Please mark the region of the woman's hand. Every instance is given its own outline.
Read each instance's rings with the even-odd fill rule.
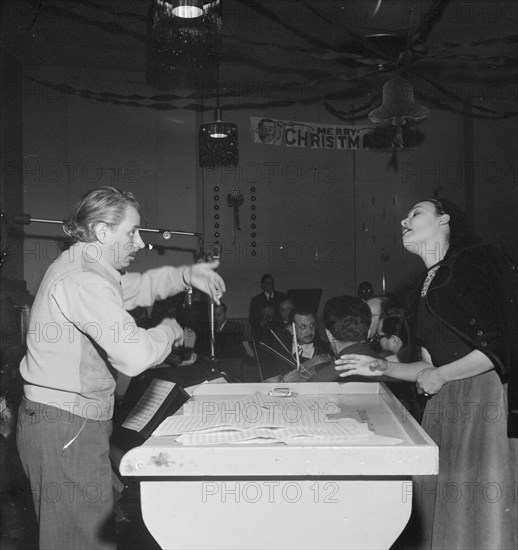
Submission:
[[[226,291],[226,286],[221,276],[215,271],[219,267],[220,263],[218,260],[210,262],[204,262],[195,264],[187,268],[187,273],[185,277],[186,281],[189,285],[198,289],[208,294],[213,299],[215,303],[219,305],[224,292]]]
[[[335,370],[340,371],[344,371],[338,376],[345,377],[354,375],[369,376],[378,376],[386,370],[388,366],[386,362],[382,359],[378,359],[368,356],[363,355],[347,354],[349,355],[344,355],[335,361]]]
[[[442,378],[440,369],[432,367],[422,369],[417,375],[416,380],[417,393],[423,394],[427,397],[437,394],[445,384],[445,380]]]

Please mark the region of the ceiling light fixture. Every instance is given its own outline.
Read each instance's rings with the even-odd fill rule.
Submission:
[[[238,129],[236,124],[222,121],[222,111],[220,101],[219,65],[217,70],[216,91],[216,98],[215,121],[201,125],[199,131],[199,146],[200,166],[209,165],[237,165],[238,159]]]
[[[172,12],[175,16],[180,18],[191,19],[200,17],[204,14],[203,4],[203,0],[164,0],[172,5]]]
[[[226,138],[230,136],[232,132],[232,127],[236,126],[230,123],[226,123],[222,121],[222,117],[221,108],[217,106],[215,113],[215,121],[202,126],[202,127],[206,127],[209,136],[214,139],[222,139]]]
[[[174,15],[173,10],[179,7],[170,0],[152,0],[148,14],[146,73],[148,85],[165,90],[174,90],[191,93],[206,82],[216,80],[216,68],[219,62],[221,53],[221,30],[222,24],[220,0],[202,4],[203,13],[200,17],[184,18]]]

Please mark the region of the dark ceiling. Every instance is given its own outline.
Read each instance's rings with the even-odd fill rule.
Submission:
[[[462,110],[462,100],[473,97],[473,88],[481,90],[474,102],[474,114],[483,117],[516,116],[515,110],[499,111],[487,106],[487,98],[517,100],[518,48],[518,2],[512,0],[329,0],[221,0],[221,39],[220,88],[223,94],[241,93],[242,100],[233,102],[233,109],[247,108],[252,103],[263,107],[299,103],[323,102],[335,115],[346,120],[351,114],[351,101],[361,116],[381,99],[381,85],[398,69],[413,82],[419,99],[442,104],[445,108]],[[26,77],[30,77],[33,66],[55,66],[63,70],[88,69],[101,76],[110,72],[133,74],[133,80],[145,79],[149,38],[148,15],[152,0],[2,0],[2,49],[21,62]],[[184,86],[189,69],[177,67],[170,84],[155,91],[163,105],[179,96],[163,96],[164,91],[197,99],[202,91],[196,85]],[[284,89],[282,94],[261,94],[257,89]],[[177,48],[193,48],[183,38],[177,41]],[[251,98],[242,94],[248,86]]]

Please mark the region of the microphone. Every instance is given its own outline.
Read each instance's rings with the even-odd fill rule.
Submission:
[[[186,290],[186,297],[185,306],[187,309],[191,309],[193,301],[192,302],[193,289],[194,288],[190,287]]]
[[[28,225],[31,223],[31,219],[29,214],[18,214],[20,215],[16,215],[13,217],[13,221],[15,224],[24,225]]]
[[[215,260],[219,260],[222,249],[221,245],[222,244],[218,243],[213,246],[212,255],[213,259]]]
[[[138,231],[143,232],[160,233],[165,240],[169,240],[174,235],[196,237],[201,244],[203,241],[203,236],[199,233],[182,231],[180,230],[175,230],[151,228],[145,228],[141,227]],[[23,213],[13,216],[13,223],[21,225],[28,225],[31,223],[46,223],[63,225],[65,221],[61,220],[44,219],[36,218],[32,218],[30,214]]]
[[[14,215],[12,219],[15,224],[22,225],[28,225],[33,222],[39,223],[64,224],[63,220],[54,220],[46,219],[32,218],[30,214],[26,214],[22,214]]]
[[[141,232],[160,233],[165,240],[169,240],[174,235],[195,237],[198,241],[200,251],[203,251],[203,235],[199,233],[165,229],[149,228],[141,228],[138,229]],[[23,213],[13,216],[13,223],[21,225],[28,225],[31,223],[43,223],[64,225],[64,220],[57,220],[36,218],[32,218],[30,214]],[[192,288],[188,298],[188,304],[191,308],[192,303]],[[196,261],[204,261],[202,256]],[[149,250],[153,248],[153,245],[148,245]]]
[[[198,233],[175,230],[164,229],[148,228],[141,227],[139,230],[140,232],[144,232],[161,233],[163,238],[166,240],[170,239],[172,235],[193,236],[201,240],[201,235]]]

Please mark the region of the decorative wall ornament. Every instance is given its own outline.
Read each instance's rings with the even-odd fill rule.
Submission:
[[[227,195],[227,205],[233,209],[233,233],[234,241],[235,243],[236,231],[241,230],[240,224],[239,213],[239,208],[244,202],[244,198],[242,193],[239,187],[233,186],[230,191]]]
[[[216,240],[216,243],[219,243],[218,238],[219,240],[220,234],[220,222],[219,205],[218,203],[220,199],[219,193],[220,189],[217,185],[213,187],[214,193],[214,212],[215,210],[214,217],[214,236]]]
[[[251,245],[253,248],[256,247],[257,243],[256,241],[257,235],[256,231],[257,229],[256,219],[256,215],[252,209],[250,228],[251,230],[250,236],[251,238]],[[250,189],[251,197],[250,195],[251,205],[255,207],[255,202],[257,198],[256,195],[257,190],[255,186],[252,186]],[[252,256],[256,256],[258,252],[254,249],[252,251]]]
[[[257,197],[256,196],[257,191],[255,186],[250,187],[250,192],[252,193],[251,197],[250,212],[251,210],[250,219],[251,239],[250,246],[252,247],[251,254],[255,258],[257,255],[257,243],[256,239],[257,237],[256,231],[257,227],[257,221],[256,206],[255,202]]]

